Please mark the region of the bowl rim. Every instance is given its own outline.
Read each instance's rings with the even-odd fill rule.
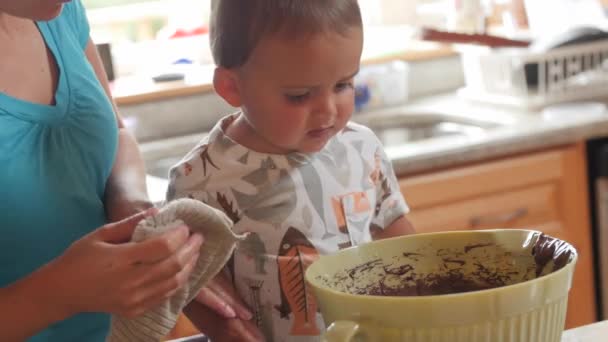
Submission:
[[[419,296],[393,296],[371,295],[362,295],[354,294],[333,289],[328,286],[313,282],[311,268],[317,263],[326,258],[337,258],[340,252],[354,249],[360,246],[353,246],[329,255],[322,256],[310,265],[305,272],[305,279],[308,285],[319,290],[353,299],[365,301],[411,301],[413,302],[439,298],[448,298],[455,299],[460,298],[465,299],[466,297],[483,295],[490,296],[498,293],[498,292],[515,290],[533,283],[537,283],[549,281],[554,278],[562,276],[564,272],[569,272],[571,268],[575,267],[579,257],[578,252],[572,244],[565,240],[559,239],[538,230],[527,229],[495,228],[496,229],[474,230],[464,230],[413,234],[372,241],[364,245],[380,243],[384,241],[403,239],[410,237],[424,235],[445,235],[460,234],[483,233],[487,234],[505,231],[533,234],[543,234],[567,243],[573,253],[565,266],[554,272],[532,279],[514,284],[488,289],[465,292],[446,294]]]

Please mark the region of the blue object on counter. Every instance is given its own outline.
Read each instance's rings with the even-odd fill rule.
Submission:
[[[369,87],[365,84],[361,84],[363,85],[355,85],[355,111],[359,111],[369,102],[371,98],[370,91]]]
[[[178,64],[193,64],[193,61],[189,59],[185,58],[181,58],[171,63],[175,65]]]

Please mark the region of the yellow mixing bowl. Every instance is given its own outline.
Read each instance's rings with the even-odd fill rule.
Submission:
[[[343,250],[333,255],[321,257],[307,269],[306,280],[313,290],[328,328],[324,336],[325,341],[333,342],[352,341],[461,342],[559,342],[564,327],[567,299],[577,258],[576,250],[566,242],[549,237],[536,230],[501,230],[470,231],[421,234],[378,241]],[[455,290],[472,292],[445,294]]]

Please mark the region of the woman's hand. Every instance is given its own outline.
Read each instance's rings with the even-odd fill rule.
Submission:
[[[128,242],[138,222],[144,218],[155,213],[156,209],[152,209],[119,222],[106,225],[87,235],[70,246],[65,253],[41,270],[47,275],[48,287],[57,306],[66,310],[66,314],[70,315],[80,312],[104,312],[129,317],[135,317],[154,307],[171,296],[185,284],[196,262],[203,239],[197,234],[190,236],[187,226],[181,226],[154,238],[138,243]]]
[[[221,272],[202,289],[194,300],[208,307],[219,315],[225,318],[237,318],[248,321],[252,319],[253,315],[239,296],[228,278],[224,272]]]

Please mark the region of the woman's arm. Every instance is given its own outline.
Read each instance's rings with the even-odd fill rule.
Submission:
[[[153,206],[148,197],[146,185],[146,177],[144,163],[135,138],[125,127],[116,105],[111,95],[109,85],[104,68],[95,45],[90,38],[85,51],[88,59],[114,108],[119,129],[119,137],[117,154],[111,175],[106,186],[105,200],[106,214],[110,222],[117,221]]]
[[[2,322],[2,328],[0,334],[2,340],[11,341],[22,341],[54,323],[62,320],[68,317],[61,308],[62,303],[54,303],[53,301],[56,297],[51,295],[52,289],[47,288],[48,280],[47,272],[42,269],[19,281],[8,286],[0,289],[0,322]]]

